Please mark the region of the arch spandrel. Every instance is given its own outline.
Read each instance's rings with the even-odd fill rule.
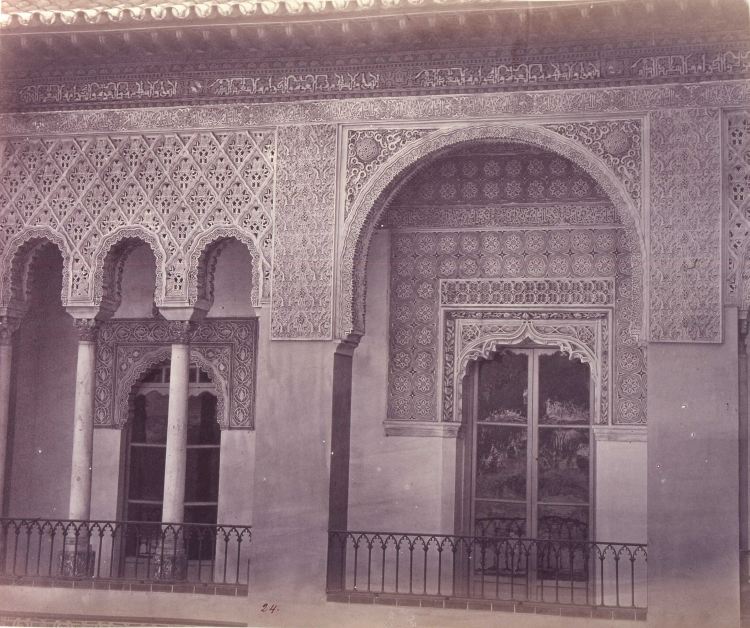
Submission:
[[[631,243],[631,256],[635,288],[641,313],[639,329],[633,331],[641,337],[646,329],[643,290],[646,245],[639,209],[620,179],[602,159],[576,142],[541,126],[500,123],[457,127],[438,130],[412,142],[396,153],[371,177],[351,206],[339,259],[339,289],[337,331],[339,337],[360,336],[365,332],[366,263],[370,239],[389,202],[409,178],[415,165],[422,161],[434,158],[463,144],[490,141],[504,141],[542,149],[562,156],[581,168],[600,186],[615,208]]]

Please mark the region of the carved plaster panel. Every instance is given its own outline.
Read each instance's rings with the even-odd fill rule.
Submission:
[[[750,242],[750,110],[744,110],[725,113],[726,143],[726,150],[724,158],[725,198],[725,214],[727,218],[727,240],[728,244],[726,294],[728,303],[739,305],[741,309],[747,310],[750,305],[750,269],[747,264],[748,246]]]
[[[516,345],[527,340],[541,345],[554,346],[571,358],[589,364],[594,385],[594,423],[607,424],[610,419],[610,328],[610,311],[576,311],[572,312],[447,310],[444,314],[443,331],[443,349],[444,353],[442,387],[442,401],[443,421],[462,422],[462,384],[469,362],[490,358],[500,347]]]
[[[0,244],[2,248],[0,267],[7,270],[20,246],[37,232],[45,236],[53,232],[65,259],[65,300],[69,305],[102,303],[105,265],[110,248],[127,237],[146,241],[156,257],[156,304],[163,305],[172,302],[194,304],[198,297],[199,258],[208,245],[219,237],[236,237],[247,245],[256,268],[254,303],[270,295],[275,146],[275,132],[261,129],[251,131],[57,137],[45,139],[10,139],[0,142]],[[0,277],[0,293],[6,306],[9,293],[5,272]]]
[[[172,321],[148,319],[113,319],[101,325],[98,335],[96,353],[95,404],[94,422],[97,427],[124,427],[128,419],[128,402],[133,387],[150,368],[170,358],[173,335]],[[190,344],[191,360],[207,372],[215,386],[218,400],[217,419],[222,429],[254,429],[255,383],[258,326],[256,319],[205,319],[200,323],[189,327],[187,340]]]
[[[388,419],[407,421],[452,420],[438,410],[439,336],[440,311],[462,306],[480,307],[534,307],[577,306],[614,308],[614,317],[611,328],[618,361],[615,366],[613,423],[644,423],[646,419],[646,373],[645,354],[632,332],[631,320],[636,313],[636,295],[627,243],[620,228],[543,230],[484,230],[455,232],[439,231],[394,231],[391,237],[390,328]]]
[[[274,286],[272,304],[272,337],[279,339],[330,339],[332,335],[332,307],[336,172],[336,127],[331,125],[280,128],[278,138],[278,179],[276,203]]]
[[[658,111],[650,113],[650,168],[650,340],[662,342],[722,342],[722,291],[721,244],[722,240],[721,115],[718,109],[697,109]]]

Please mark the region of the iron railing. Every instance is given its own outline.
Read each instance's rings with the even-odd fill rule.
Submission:
[[[246,585],[248,581],[251,526],[211,524],[116,521],[88,521],[0,518],[0,575],[13,578],[56,579],[62,578]]]
[[[498,537],[355,531],[330,531],[329,538],[328,592],[405,595],[449,598],[539,602],[544,603],[641,609],[646,607],[646,579],[647,545],[641,544],[522,538],[517,536]]]

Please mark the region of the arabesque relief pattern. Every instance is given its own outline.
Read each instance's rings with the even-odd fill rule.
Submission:
[[[111,247],[124,238],[135,237],[148,242],[157,261],[155,302],[160,306],[171,302],[194,304],[198,297],[198,261],[203,248],[216,236],[233,236],[248,244],[256,269],[254,303],[269,297],[273,230],[275,131],[258,129],[250,131],[163,133],[128,135],[54,137],[46,139],[6,139],[0,143],[0,267],[7,268],[18,247],[34,232],[58,234],[62,242],[68,282],[64,299],[69,305],[102,303],[105,259]],[[8,305],[12,290],[7,273],[0,277],[0,305]]]
[[[721,115],[719,109],[693,109],[658,111],[650,113],[650,321],[650,340],[658,342],[722,342],[722,273],[720,249],[722,240]]]
[[[725,197],[725,214],[727,218],[727,241],[728,245],[726,291],[728,303],[735,304],[746,312],[750,306],[750,269],[747,264],[748,246],[750,242],[750,110],[727,112],[725,119],[726,131],[724,174],[726,188]]]
[[[128,403],[132,388],[151,367],[169,359],[175,332],[173,321],[149,319],[138,320],[112,319],[99,326],[96,349],[94,422],[97,427],[124,427],[128,419]],[[258,328],[257,319],[205,319],[200,323],[187,326],[183,341],[190,344],[191,360],[209,373],[217,393],[217,419],[222,429],[254,429],[254,421]]]
[[[279,128],[278,181],[276,204],[275,250],[272,309],[272,337],[282,339],[330,339],[332,335],[332,296],[333,284],[337,130],[333,124]]]
[[[476,294],[467,290],[464,305],[503,305],[548,306],[547,284],[552,278],[571,279],[561,287],[568,291],[554,304],[587,305],[608,305],[609,296],[601,292],[606,282],[589,281],[580,285],[572,279],[593,277],[615,280],[614,308],[616,313],[614,335],[615,354],[614,401],[613,423],[646,423],[646,355],[630,331],[628,317],[633,315],[633,284],[628,245],[623,230],[611,227],[600,229],[572,229],[465,231],[459,233],[426,231],[408,232],[394,231],[391,245],[391,290],[388,418],[394,420],[452,420],[438,411],[438,379],[440,371],[438,349],[441,282],[461,285],[461,280],[473,280],[480,285]],[[498,288],[499,300],[481,298],[493,294],[493,283],[502,278],[510,285]],[[443,305],[456,305],[456,294]],[[539,291],[532,289],[538,283]]]

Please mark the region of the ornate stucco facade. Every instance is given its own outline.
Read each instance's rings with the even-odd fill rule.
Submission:
[[[451,625],[450,599],[463,600],[466,626],[505,621],[472,608],[473,595],[439,595],[441,610],[403,609],[352,604],[364,585],[336,589],[339,557],[327,532],[353,530],[461,536],[474,489],[465,488],[477,411],[468,389],[478,365],[511,350],[533,357],[554,350],[589,369],[591,445],[586,447],[587,540],[648,546],[648,576],[633,571],[632,604],[586,603],[589,620],[560,618],[560,625],[597,624],[597,608],[613,622],[636,618],[656,627],[738,625],[741,583],[749,577],[747,315],[750,292],[750,12],[745,2],[622,2],[311,2],[82,3],[81,9],[15,0],[0,18],[0,208],[0,409],[4,522],[26,517],[119,522],[131,509],[137,396],[169,389],[169,429],[190,415],[188,401],[213,385],[221,443],[199,445],[218,449],[214,522],[253,527],[244,589],[224,605],[193,590],[182,610],[160,588],[92,599],[92,616],[126,616],[142,594],[161,617],[212,619],[276,624]],[[166,435],[162,521],[178,523],[191,501],[181,493],[191,441]],[[9,611],[34,611],[39,588],[5,582]],[[62,615],[78,610],[54,587],[49,609]],[[157,381],[154,369],[169,363],[173,376]]]

